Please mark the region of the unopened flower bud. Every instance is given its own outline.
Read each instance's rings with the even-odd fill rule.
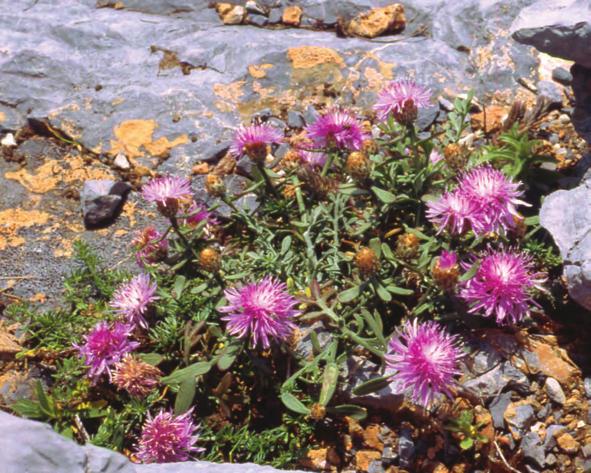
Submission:
[[[376,254],[371,248],[364,247],[359,250],[355,256],[355,263],[361,274],[365,276],[370,276],[374,274],[378,271],[380,266],[378,258]]]
[[[365,153],[358,151],[350,153],[346,161],[345,168],[346,172],[354,179],[358,181],[362,181],[368,178],[370,173],[370,162]]]
[[[199,254],[199,264],[201,268],[209,272],[215,273],[215,272],[219,271],[221,263],[221,258],[220,253],[216,250],[209,247],[202,250]]]
[[[521,215],[514,215],[513,218],[515,224],[512,230],[514,234],[518,239],[523,239],[527,231],[527,226],[525,222],[525,218]]]
[[[432,269],[432,277],[438,287],[447,292],[451,292],[455,287],[457,283],[459,275],[459,267],[456,254],[452,252],[443,251],[440,256],[436,258],[435,263]]]
[[[418,252],[419,246],[419,239],[415,234],[411,233],[406,233],[399,235],[397,240],[396,253],[399,257],[406,259],[410,259],[416,256]]]
[[[362,143],[362,151],[369,155],[378,153],[378,147],[376,142],[372,139],[365,139]]]
[[[469,150],[463,146],[458,144],[453,143],[447,145],[444,149],[444,158],[446,163],[451,169],[455,171],[459,171],[463,170],[466,166],[468,162],[469,156]]]
[[[318,403],[316,403],[312,406],[310,416],[313,420],[319,421],[323,419],[326,415],[326,407]]]

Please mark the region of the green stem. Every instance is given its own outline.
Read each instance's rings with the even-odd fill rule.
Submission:
[[[197,260],[199,260],[199,255],[195,251],[192,245],[186,237],[181,231],[176,216],[170,217],[170,219],[172,228],[177,235],[183,243],[186,249],[190,251]]]
[[[321,177],[325,177],[328,171],[332,165],[334,161],[335,157],[335,154],[336,153],[332,152],[328,154],[328,157],[321,172]]]
[[[265,182],[267,190],[271,193],[277,198],[279,197],[278,193],[269,176],[264,165],[265,164],[258,161],[257,160],[256,164]]]

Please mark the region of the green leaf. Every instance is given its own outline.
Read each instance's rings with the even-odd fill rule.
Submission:
[[[376,255],[379,259],[381,256],[381,243],[379,239],[380,238],[374,238],[369,241],[369,247]]]
[[[374,285],[375,288],[377,293],[381,300],[385,302],[389,302],[392,300],[392,296],[390,294],[383,285],[376,281]]]
[[[306,415],[310,415],[310,410],[298,399],[292,394],[288,392],[281,392],[281,399],[284,405],[290,410],[299,414]]]
[[[45,415],[38,402],[26,399],[21,399],[10,405],[10,407],[14,412],[23,417],[35,419],[43,419]]]
[[[236,359],[239,352],[243,345],[237,340],[232,340],[224,349],[222,353],[217,362],[217,366],[220,371],[224,371],[229,369]]]
[[[524,222],[527,226],[531,226],[536,225],[540,223],[540,220],[539,215],[534,215],[536,216],[532,216],[525,218]]]
[[[327,406],[335,392],[337,384],[339,373],[339,369],[337,364],[333,362],[329,362],[326,366],[324,370],[322,383],[321,390],[319,398],[319,403],[323,406]]]
[[[464,282],[462,281],[466,281],[470,279],[475,275],[478,270],[480,266],[480,261],[477,261],[472,265],[468,271],[459,277],[459,281]]]
[[[164,359],[165,358],[164,356],[160,354],[155,352],[150,352],[152,353],[139,353],[137,356],[144,362],[151,365],[156,366],[160,364]]]
[[[196,382],[194,378],[185,378],[181,383],[175,399],[174,412],[177,415],[185,413],[191,406],[196,392]]]
[[[292,237],[289,235],[287,235],[283,240],[281,245],[281,249],[280,254],[285,255],[290,248],[292,243]]]
[[[359,286],[355,286],[353,287],[348,289],[342,292],[338,295],[338,300],[343,303],[349,302],[353,300],[358,297],[361,291],[361,287]]]
[[[365,408],[355,405],[347,404],[336,406],[335,407],[327,408],[327,412],[338,415],[343,416],[348,416],[354,419],[359,421],[364,420],[367,416],[367,411]]]
[[[35,390],[39,405],[41,409],[47,416],[51,417],[55,417],[55,410],[53,404],[50,399],[45,392],[42,383],[38,379],[35,385]]]
[[[372,186],[371,190],[372,190],[378,199],[382,202],[386,204],[391,204],[395,202],[396,202],[396,196],[390,192],[380,188],[373,186]]]
[[[414,291],[410,289],[404,288],[399,287],[394,285],[389,285],[385,287],[390,293],[398,295],[402,295],[405,296],[414,294]]]
[[[468,450],[472,448],[474,444],[473,438],[467,437],[461,441],[459,445],[462,450]]]
[[[198,362],[181,369],[178,369],[174,371],[169,375],[161,378],[161,382],[168,385],[181,384],[186,379],[194,379],[198,376],[204,375],[210,371],[212,366],[210,361],[206,362]]]
[[[174,291],[176,299],[180,298],[186,286],[187,282],[186,277],[182,275],[178,275],[175,280],[174,287]]]
[[[388,376],[384,376],[382,377],[374,378],[360,384],[353,388],[352,393],[357,396],[361,396],[373,393],[378,391],[388,386],[390,382]]]

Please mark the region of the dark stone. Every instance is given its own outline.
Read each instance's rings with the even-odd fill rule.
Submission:
[[[535,421],[535,416],[534,411],[531,405],[527,404],[528,405],[518,405],[513,408],[514,414],[513,416],[508,416],[505,412],[505,419],[512,434],[518,437],[524,434]]]
[[[545,460],[545,452],[539,435],[535,432],[530,432],[523,436],[520,446],[522,450],[525,460],[532,463],[536,468],[543,468]]]
[[[573,78],[572,74],[566,69],[561,67],[553,68],[552,75],[552,79],[557,82],[565,86],[571,85]]]
[[[258,14],[250,13],[247,17],[247,22],[250,24],[260,27],[266,26],[268,22],[268,18],[266,16]]]
[[[236,173],[247,178],[252,178],[252,172],[256,166],[253,160],[247,156],[242,156],[237,160],[236,167]]]
[[[229,150],[230,146],[228,143],[222,143],[215,146],[208,151],[207,158],[202,161],[214,163],[217,162],[227,154]]]
[[[281,23],[282,17],[282,13],[281,9],[277,8],[272,8],[274,9],[271,9],[269,14],[268,19],[269,24],[276,24]]]
[[[313,123],[318,119],[319,115],[318,111],[312,106],[310,104],[306,109],[303,116],[306,124],[309,125]]]
[[[416,125],[418,129],[422,131],[427,129],[434,123],[437,118],[439,114],[439,107],[435,106],[430,106],[423,108],[419,109],[418,116],[416,121]]]
[[[398,459],[399,458],[397,453],[395,452],[391,446],[385,446],[382,452],[382,462],[386,464],[387,465],[393,465]]]
[[[438,100],[440,107],[444,110],[448,112],[450,112],[454,110],[454,104],[450,101],[445,98],[446,97],[441,96]]]
[[[89,180],[84,183],[83,189],[80,196],[85,227],[88,229],[93,229],[104,228],[112,224],[119,215],[125,202],[128,193],[131,188],[128,184],[121,182],[117,183],[107,180]]]
[[[288,110],[287,125],[291,128],[297,128],[297,129],[305,127],[305,123],[303,115],[299,112],[290,110],[289,112]]]
[[[491,414],[493,420],[493,424],[496,429],[502,429],[505,423],[504,418],[504,413],[507,407],[511,403],[512,392],[505,392],[495,397],[489,406],[489,410]]]
[[[398,454],[400,459],[399,461],[400,467],[407,468],[411,467],[412,463],[415,453],[415,445],[411,435],[411,430],[407,428],[401,428],[398,441]]]

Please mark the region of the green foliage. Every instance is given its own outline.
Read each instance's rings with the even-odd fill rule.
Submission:
[[[459,445],[462,450],[469,450],[479,443],[484,444],[488,443],[489,439],[479,432],[487,424],[483,422],[475,423],[473,410],[462,410],[456,418],[451,420],[445,427],[448,431],[459,434]]]

